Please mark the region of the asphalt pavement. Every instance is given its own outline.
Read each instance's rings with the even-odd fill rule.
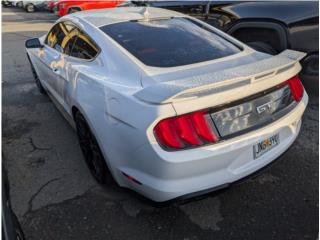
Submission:
[[[318,235],[318,157],[319,109],[318,96],[310,94],[310,101],[304,117],[300,135],[289,151],[258,176],[228,189],[184,202],[177,202],[161,205],[154,204],[129,191],[116,186],[101,187],[92,178],[86,166],[78,144],[75,132],[47,96],[40,95],[34,82],[24,47],[24,43],[26,39],[43,35],[57,18],[53,14],[40,12],[28,14],[17,8],[2,9],[2,140],[3,159],[9,174],[11,201],[27,238],[36,240],[91,239],[179,239],[183,240],[202,239],[316,239]]]

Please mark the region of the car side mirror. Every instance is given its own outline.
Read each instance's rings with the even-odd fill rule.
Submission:
[[[40,42],[38,38],[34,38],[32,39],[28,39],[25,43],[25,47],[28,48],[42,48],[44,47]]]

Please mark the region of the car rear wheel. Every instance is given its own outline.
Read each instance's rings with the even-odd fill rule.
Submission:
[[[32,4],[27,4],[25,8],[26,12],[30,13],[35,12],[35,6]]]
[[[111,181],[112,177],[108,170],[106,163],[99,146],[95,137],[91,131],[89,126],[86,121],[83,115],[78,111],[75,114],[75,120],[77,132],[78,137],[80,146],[82,151],[87,165],[92,175],[96,180],[99,184],[105,184]]]
[[[267,43],[259,41],[255,42],[247,42],[246,44],[251,47],[257,51],[267,53],[272,55],[276,55],[277,53],[277,52],[272,46]]]

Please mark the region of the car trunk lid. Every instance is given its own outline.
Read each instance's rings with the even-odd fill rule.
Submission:
[[[173,72],[168,80],[164,80],[158,75],[153,76],[147,81],[142,81],[143,89],[134,94],[138,99],[152,104],[164,104],[171,103],[175,109],[178,115],[211,107],[215,107],[238,100],[263,91],[280,84],[298,73],[302,69],[298,61],[302,59],[305,55],[304,53],[291,50],[286,50],[276,56],[258,55],[259,57],[235,61],[231,60],[224,63],[218,62],[208,66],[204,72],[199,72],[190,77],[178,75],[174,79],[175,73]]]

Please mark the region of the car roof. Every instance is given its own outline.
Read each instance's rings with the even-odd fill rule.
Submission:
[[[165,18],[176,17],[185,17],[185,15],[177,12],[159,8],[147,7],[121,7],[117,8],[110,8],[98,10],[91,10],[78,12],[67,16],[72,19],[73,18],[81,19],[86,21],[97,27],[99,27],[116,23],[136,20],[153,19]]]

